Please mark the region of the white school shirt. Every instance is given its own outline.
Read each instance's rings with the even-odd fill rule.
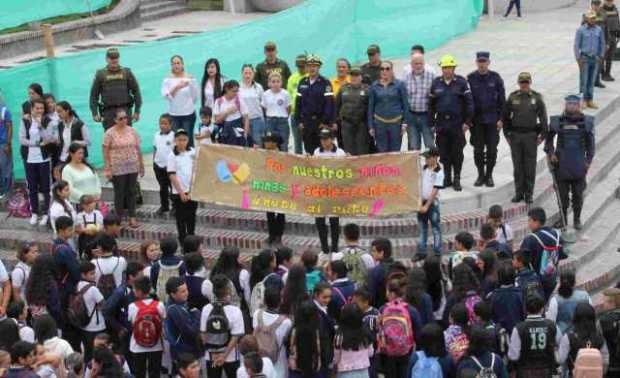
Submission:
[[[271,89],[265,92],[261,105],[265,108],[267,117],[283,117],[285,118],[289,116],[288,109],[291,105],[291,98],[287,90],[281,89],[278,93],[274,93]]]
[[[262,357],[263,365],[263,369],[262,367],[261,374],[266,378],[273,378],[280,377],[276,375],[273,363],[270,358],[266,357]],[[241,365],[237,370],[236,374],[236,378],[250,378],[247,371],[245,367],[242,363]]]
[[[279,348],[278,358],[274,366],[274,377],[281,378],[287,377],[288,369],[288,361],[285,344],[285,341],[292,327],[292,320],[286,318],[275,331],[276,341]],[[263,326],[268,327],[274,323],[280,315],[268,312],[264,310],[262,312],[262,318]],[[254,330],[258,327],[258,320],[259,310],[254,313],[252,318]],[[247,375],[243,376],[247,378]],[[263,370],[265,374],[267,373]]]
[[[203,145],[207,145],[212,144],[211,135],[214,135],[213,134],[215,130],[215,125],[206,125],[202,124],[196,129],[195,134],[195,136],[199,136],[204,133],[209,132],[211,136],[205,138],[200,140],[200,144]]]
[[[251,299],[250,274],[246,269],[242,269],[239,273],[239,283],[241,287],[243,294],[236,293],[241,299],[241,294],[243,297],[246,301],[246,303],[250,303]],[[215,302],[215,297],[213,291],[213,287],[212,283],[209,279],[205,279],[201,287],[201,292],[203,296],[207,298],[211,302]]]
[[[325,150],[325,151],[320,147],[316,148],[313,154],[313,156],[324,157],[342,157],[346,156],[346,152],[343,150],[339,148],[334,144],[334,145],[331,151]]]
[[[167,166],[168,158],[174,147],[174,132],[170,130],[167,134],[163,134],[158,131],[154,136],[153,145],[155,149],[155,152],[153,160],[156,165],[160,168],[166,168]]]
[[[501,226],[497,228],[496,233],[496,239],[499,243],[503,243],[506,244],[510,241],[513,241],[514,235],[513,237],[513,232],[511,226],[508,224],[503,224],[503,231]],[[505,237],[504,234],[504,229],[505,231]]]
[[[67,357],[74,352],[70,344],[65,340],[57,336],[43,342],[43,346],[47,352],[57,354],[63,358]]]
[[[213,109],[214,107],[215,100],[214,95],[214,81],[213,83],[209,80],[207,80],[205,85],[204,87],[205,103],[204,105],[209,107]],[[227,80],[224,76],[221,76],[220,81],[221,85],[220,85],[222,90],[224,82]]]
[[[225,315],[228,320],[231,337],[237,336],[242,337],[245,333],[244,319],[240,308],[232,305],[224,305],[224,311]],[[208,318],[214,306],[210,303],[203,307],[201,315],[200,326],[200,332],[206,332],[206,327]],[[235,362],[240,360],[240,357],[237,346],[228,355],[224,362]],[[210,352],[206,350],[205,355],[206,361],[211,361]]]
[[[16,265],[11,274],[11,279],[13,288],[17,288],[20,289],[20,294],[23,300],[25,300],[25,293],[26,283],[30,273],[31,267],[25,263],[20,260]]]
[[[167,171],[170,174],[174,173],[179,181],[182,189],[186,194],[190,191],[195,155],[195,150],[190,148],[190,149],[177,155],[171,152],[168,158]],[[172,194],[178,194],[176,187],[172,184]]]
[[[138,353],[157,352],[163,350],[163,340],[160,340],[155,346],[151,347],[146,347],[139,345],[136,341],[132,331],[131,337],[130,344],[129,348],[132,353]],[[135,302],[129,305],[127,314],[129,322],[133,325],[137,318],[139,310]],[[166,316],[166,312],[164,304],[162,302],[158,302],[158,312],[162,321],[162,329],[163,327],[163,321]],[[150,305],[153,301],[153,299],[144,299],[143,302],[146,305]]]
[[[429,198],[433,189],[436,188],[443,189],[444,177],[444,173],[439,165],[433,170],[425,166],[422,173],[422,199],[425,200]],[[439,200],[439,191],[435,198]]]
[[[50,158],[44,159],[42,153],[41,148],[37,146],[28,146],[27,163],[41,163],[45,162],[50,161]],[[29,130],[30,141],[37,144],[41,142],[41,130],[39,127],[39,122],[33,119],[32,118]],[[52,127],[50,124],[48,127]]]
[[[233,113],[228,115],[225,119],[226,122],[230,122],[242,118],[242,115],[248,115],[248,110],[244,102],[240,98],[238,102],[234,96],[231,100],[227,100],[224,95],[216,100],[213,109],[213,116],[215,117],[218,115],[223,113],[233,106],[237,107],[237,103],[239,104],[237,111]]]
[[[35,343],[35,334],[33,328],[25,325],[19,328],[19,334],[20,340],[25,341],[31,343]]]
[[[98,283],[101,276],[113,273],[116,287],[120,286],[123,280],[124,273],[127,267],[127,263],[124,257],[108,256],[104,257],[99,257],[90,261],[95,265],[96,279],[96,283]]]
[[[104,297],[96,286],[93,286],[87,290],[84,295],[84,301],[89,315],[92,314],[89,323],[80,329],[90,332],[97,332],[104,331],[106,328],[105,320],[102,312],[98,309],[96,309],[97,304],[103,305]],[[77,292],[92,282],[80,281],[77,286],[76,290]]]
[[[77,213],[77,217],[76,226],[79,226],[83,228],[88,224],[96,224],[100,230],[103,228],[103,217],[102,213],[98,210],[94,210],[90,213],[82,212]]]
[[[168,101],[168,114],[175,116],[182,116],[194,114],[199,92],[198,86],[195,78],[183,77],[168,77],[163,80],[161,92],[162,96]],[[176,92],[174,96],[171,95],[173,89],[180,83],[185,81],[189,82],[189,85],[184,87]]]
[[[55,224],[57,219],[62,216],[68,216],[72,219],[75,225],[77,218],[77,214],[73,206],[68,199],[64,199],[65,207],[57,201],[53,201],[49,209],[49,216],[51,225],[55,236],[56,234],[56,226]],[[68,214],[64,208],[66,207],[71,210]]]
[[[241,83],[239,90],[239,98],[244,104],[247,109],[249,119],[263,118],[263,111],[261,107],[262,98],[265,92],[261,85],[259,83],[255,83],[248,87]]]
[[[0,297],[2,296],[3,292],[3,287],[6,282],[9,281],[9,276],[4,265],[2,261],[0,259]]]

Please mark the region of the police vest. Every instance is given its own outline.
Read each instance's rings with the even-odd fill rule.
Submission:
[[[115,72],[111,72],[107,69],[103,69],[101,73],[102,77],[102,84],[101,97],[104,108],[120,106],[125,106],[129,107],[133,106],[133,99],[129,93],[129,77],[130,73],[127,68],[121,68]]]
[[[368,85],[357,86],[357,87],[350,84],[346,84],[341,87],[339,94],[340,102],[339,117],[344,120],[355,123],[361,122],[365,120],[367,116],[368,102]]]
[[[530,370],[536,371],[545,370],[551,370],[555,368],[556,364],[554,353],[556,333],[556,327],[553,321],[540,317],[528,318],[516,326],[521,342],[521,346],[520,357],[518,363],[518,369],[522,374]]]
[[[591,131],[592,124],[591,119],[587,118],[583,115],[576,117],[571,117],[563,115],[558,118],[552,116],[551,128],[557,132],[557,143],[556,154],[559,160],[558,178],[565,180],[582,179],[586,174],[586,153],[588,133]]]

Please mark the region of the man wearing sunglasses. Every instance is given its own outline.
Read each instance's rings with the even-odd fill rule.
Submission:
[[[120,65],[120,54],[118,49],[114,48],[109,48],[106,53],[106,57],[107,67],[97,71],[91,88],[90,97],[90,109],[95,122],[103,122],[105,131],[114,125],[116,113],[120,110],[126,111],[129,118],[129,125],[132,119],[137,122],[140,117],[140,110],[142,103],[142,99],[140,89],[137,81],[130,69]],[[133,116],[131,115],[133,106],[135,106]]]
[[[367,53],[369,61],[361,66],[363,81],[363,83],[370,85],[375,81],[379,80],[381,72],[381,54],[380,47],[375,44],[371,44],[367,49]]]
[[[620,18],[618,9],[614,3],[614,0],[605,0],[604,4],[602,8],[605,14],[605,19],[608,39],[607,40],[607,50],[606,50],[604,66],[602,72],[603,73],[602,80],[607,81],[614,81],[614,79],[611,75],[611,69],[614,56],[615,56],[618,39],[620,32]]]

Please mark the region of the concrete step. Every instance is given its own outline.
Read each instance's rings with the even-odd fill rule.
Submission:
[[[188,11],[186,2],[180,1],[168,0],[170,1],[158,1],[154,2],[142,3],[140,7],[140,17],[143,22],[150,21],[167,17],[173,16],[178,14],[183,13]]]

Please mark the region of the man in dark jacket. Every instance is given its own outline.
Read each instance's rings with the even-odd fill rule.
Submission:
[[[166,291],[170,298],[166,305],[167,312],[167,316],[164,322],[164,329],[166,338],[170,344],[170,348],[173,360],[177,358],[180,353],[188,353],[197,358],[201,358],[202,354],[200,338],[200,311],[196,310],[189,311],[187,304],[188,292],[184,279],[180,277],[172,277],[166,284]]]
[[[257,65],[254,80],[262,86],[265,91],[269,89],[268,82],[270,73],[279,73],[282,78],[282,88],[287,88],[288,79],[291,75],[290,69],[287,63],[277,57],[277,45],[273,42],[269,41],[264,45],[265,60]]]

